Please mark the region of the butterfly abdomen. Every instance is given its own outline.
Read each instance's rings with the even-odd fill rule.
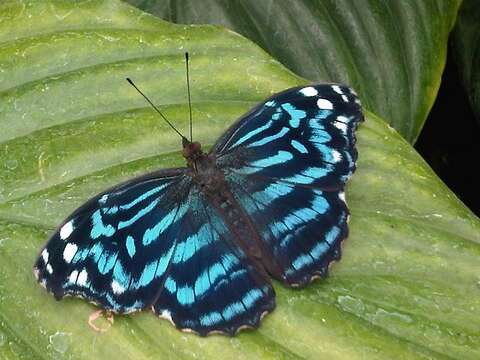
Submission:
[[[193,180],[198,186],[200,190],[208,201],[214,206],[225,222],[235,239],[235,243],[230,245],[234,248],[238,245],[243,251],[257,267],[257,271],[269,282],[267,272],[279,280],[282,276],[280,269],[273,261],[273,255],[265,246],[260,234],[250,218],[243,209],[233,195],[225,179],[223,171],[219,170],[212,161],[205,157],[204,161],[198,162],[197,172],[192,173]]]

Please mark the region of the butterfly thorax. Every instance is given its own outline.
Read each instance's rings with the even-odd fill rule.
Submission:
[[[201,151],[201,144],[197,142],[191,142],[185,139],[184,138],[182,154],[186,160],[188,167],[192,170],[189,174],[202,191],[211,194],[217,193],[219,189],[225,185],[223,174],[215,165],[214,159]]]
[[[191,142],[185,139],[183,141],[183,145],[182,156],[187,160],[187,165],[191,170],[190,175],[200,188],[204,192],[214,193],[224,182],[223,173],[216,168],[214,159],[203,152],[201,148],[201,144],[198,142]]]

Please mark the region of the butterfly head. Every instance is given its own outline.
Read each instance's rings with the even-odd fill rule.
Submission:
[[[199,160],[205,156],[201,149],[201,144],[198,142],[192,142],[187,139],[184,136],[182,139],[182,144],[183,148],[182,153],[183,157],[187,160],[188,165],[191,166]]]

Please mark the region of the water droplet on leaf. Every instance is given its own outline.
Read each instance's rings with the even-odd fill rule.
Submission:
[[[71,335],[63,332],[59,332],[57,331],[56,333],[50,336],[49,337],[49,341],[53,349],[60,353],[65,353],[68,349],[71,343]]]

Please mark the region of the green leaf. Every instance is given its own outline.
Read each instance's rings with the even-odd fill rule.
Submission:
[[[436,97],[446,59],[447,39],[454,22],[461,0],[411,0],[395,1],[373,0],[364,1],[348,0],[246,0],[238,1],[216,0],[128,0],[128,2],[167,20],[185,24],[196,23],[222,24],[252,40],[293,71],[312,81],[322,81],[329,80],[352,85],[362,97],[366,108],[382,116],[410,142],[415,143]]]
[[[465,90],[469,97],[472,108],[477,119],[480,124],[480,2],[476,0],[465,0],[460,9],[458,19],[453,34],[453,39],[452,43],[455,57]]]
[[[480,357],[480,237],[480,221],[443,185],[413,149],[382,120],[370,113],[358,132],[359,168],[346,189],[351,211],[351,235],[345,244],[343,260],[333,266],[329,279],[296,291],[276,285],[278,308],[263,320],[260,328],[231,338],[216,336],[205,338],[179,332],[166,321],[157,319],[151,312],[116,317],[114,325],[105,333],[95,333],[86,322],[95,307],[75,298],[57,302],[36,283],[31,270],[39,250],[58,223],[91,195],[122,180],[154,169],[181,165],[180,141],[124,80],[126,76],[133,78],[183,132],[188,128],[183,53],[187,48],[191,53],[192,93],[196,139],[211,145],[222,131],[246,110],[271,93],[304,82],[278,64],[255,45],[229,31],[210,26],[178,26],[164,22],[114,0],[77,2],[56,1],[4,1],[0,6],[0,196],[0,358],[70,359],[113,358],[149,359],[168,358],[259,358],[263,359],[330,358],[346,359],[365,358],[443,358],[476,359]]]

